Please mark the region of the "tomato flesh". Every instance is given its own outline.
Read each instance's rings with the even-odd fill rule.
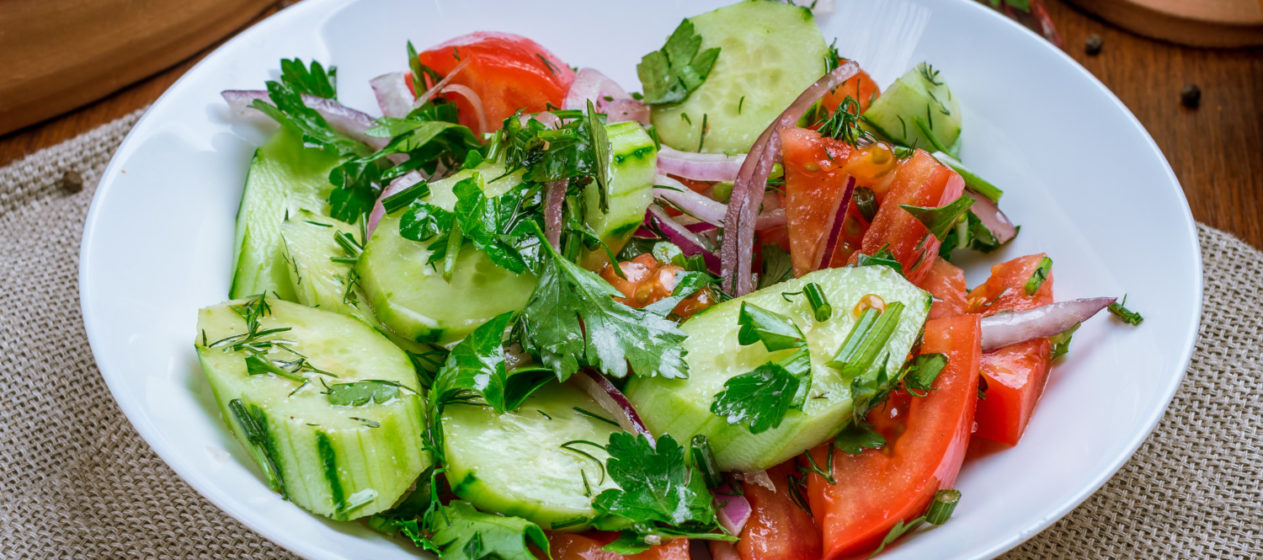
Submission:
[[[823,537],[823,558],[833,560],[871,551],[897,522],[910,520],[922,514],[937,491],[953,486],[964,458],[974,417],[980,356],[980,316],[975,313],[927,321],[922,353],[944,353],[949,360],[926,397],[894,396],[887,406],[873,411],[868,419],[887,436],[887,445],[881,450],[865,450],[857,456],[835,450],[833,474],[837,484],[830,484],[818,474],[810,474],[808,481],[809,500]],[[827,444],[811,452],[821,466],[828,448]]]
[[[863,238],[860,252],[871,256],[886,247],[901,264],[905,275],[912,282],[919,285],[937,259],[941,241],[933,236],[919,220],[899,206],[942,207],[957,199],[963,193],[964,182],[960,175],[922,150],[917,150],[910,158],[900,164],[886,193],[881,199],[878,211]]]
[[[549,532],[548,537],[552,559],[560,560],[689,560],[689,540],[682,538],[677,538],[634,555],[624,556],[603,549],[602,547],[614,540],[617,534],[592,532],[580,534],[556,532]]]
[[[968,307],[966,281],[962,270],[944,259],[936,259],[928,273],[919,286],[929,292],[934,298],[929,316],[930,319],[949,317],[965,313]]]
[[[818,560],[821,556],[821,542],[820,535],[811,514],[797,505],[790,496],[788,476],[795,474],[797,467],[792,459],[767,471],[777,490],[773,491],[756,484],[743,484],[743,491],[752,508],[752,514],[741,534],[741,539],[736,546],[741,560]]]
[[[862,68],[857,74],[826,94],[822,99],[821,106],[832,112],[848,97],[854,98],[859,104],[858,114],[864,113],[875,99],[880,96],[880,88]],[[847,63],[848,59],[840,58],[839,64]]]
[[[479,134],[500,129],[503,121],[520,109],[526,113],[540,112],[552,107],[560,107],[574,77],[573,70],[552,53],[532,40],[514,34],[495,32],[476,32],[451,39],[419,54],[419,62],[445,77],[462,61],[469,62],[459,73],[452,77],[451,84],[466,86],[475,92],[481,101],[486,127],[482,126],[471,102],[462,95],[444,95],[458,105],[460,122]]]
[[[981,374],[985,382],[983,397],[979,402],[976,415],[977,427],[976,436],[1010,445],[1016,445],[1023,434],[1046,384],[1051,365],[1051,343],[1047,338],[1041,338],[997,349],[982,356]],[[970,292],[969,303],[971,309],[988,314],[1004,311],[1019,311],[1053,303],[1053,280],[1051,271],[1035,293],[1027,295],[1025,286],[1045,256],[1041,253],[1021,257],[993,266],[988,280]]]
[[[814,131],[800,128],[788,128],[781,131],[785,176],[785,205],[791,257],[795,275],[800,276],[819,268],[827,242],[826,238],[845,188],[848,176],[844,167],[854,148],[841,141],[823,137]]]

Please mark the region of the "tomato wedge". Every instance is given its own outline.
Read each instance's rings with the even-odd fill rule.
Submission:
[[[931,319],[955,316],[966,312],[968,305],[966,292],[967,288],[965,277],[962,270],[944,259],[936,259],[929,272],[919,286],[929,292],[934,298],[929,317]]]
[[[1021,438],[1046,384],[1051,365],[1051,342],[1045,338],[1025,342],[1001,348],[983,355],[981,363],[981,374],[985,382],[983,397],[979,402],[976,415],[977,427],[976,436],[1010,445],[1016,445]],[[988,314],[1011,310],[1025,310],[1053,302],[1053,280],[1051,271],[1034,294],[1027,294],[1025,288],[1028,281],[1038,268],[1045,255],[1041,253],[1021,257],[993,266],[989,280],[969,293],[970,309]]]
[[[860,251],[871,256],[886,246],[901,264],[906,277],[917,285],[929,272],[937,257],[941,241],[930,234],[923,224],[899,205],[908,205],[922,207],[942,207],[957,199],[963,193],[964,182],[960,175],[922,150],[917,150],[914,155],[899,165],[888,191],[880,201],[879,209],[863,239]]]
[[[880,96],[880,88],[862,68],[857,74],[826,94],[821,101],[821,106],[831,112],[835,110],[848,97],[852,97],[859,103],[858,113],[862,114],[876,98]],[[849,61],[844,58],[838,58],[839,65]]]
[[[798,506],[790,496],[788,476],[796,474],[797,464],[792,460],[767,471],[777,490],[773,491],[756,484],[743,484],[743,491],[752,508],[752,514],[740,536],[741,540],[736,545],[741,560],[818,560],[821,556],[821,545],[820,534],[810,513]]]
[[[574,78],[573,70],[552,53],[534,41],[515,34],[496,32],[476,32],[451,39],[419,54],[419,62],[445,77],[460,63],[468,61],[467,65],[451,79],[451,84],[468,87],[480,100],[482,119],[476,106],[465,95],[445,93],[444,97],[456,103],[460,113],[459,121],[479,134],[500,129],[503,121],[520,109],[527,113],[544,111],[550,106],[559,108]]]
[[[963,314],[955,317],[931,320],[926,323],[922,353],[944,353],[949,359],[926,397],[914,397],[897,391],[886,406],[873,411],[869,418],[888,439],[882,450],[867,450],[857,455],[835,450],[833,474],[837,484],[830,484],[818,474],[810,474],[808,481],[809,501],[823,537],[824,559],[833,560],[871,551],[897,522],[910,520],[922,514],[937,491],[953,486],[964,458],[972,425],[977,394],[981,334],[978,314]],[[829,446],[823,446],[812,451],[821,466]]]
[[[582,534],[555,532],[549,532],[548,537],[552,559],[560,560],[689,560],[689,539],[678,538],[635,555],[625,556],[601,549],[615,539],[617,534],[591,532]]]
[[[840,141],[823,137],[814,131],[800,128],[788,128],[781,131],[785,177],[785,205],[791,257],[795,274],[799,276],[818,269],[826,243],[826,237],[833,222],[848,176],[844,167],[853,150],[852,146]]]

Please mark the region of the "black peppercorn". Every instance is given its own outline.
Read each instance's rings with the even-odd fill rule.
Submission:
[[[1087,55],[1094,56],[1101,52],[1103,45],[1103,40],[1099,34],[1092,34],[1086,40],[1084,48]]]
[[[1181,89],[1180,96],[1181,103],[1184,107],[1191,108],[1196,108],[1200,105],[1201,89],[1195,84],[1187,84]]]

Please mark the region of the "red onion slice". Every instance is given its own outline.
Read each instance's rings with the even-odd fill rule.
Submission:
[[[473,109],[479,127],[478,131],[485,132],[489,131],[488,124],[482,101],[479,95],[471,88],[467,86],[459,84],[450,84],[443,87],[439,93],[444,94],[456,94],[462,96],[469,102]]]
[[[701,254],[709,271],[716,274],[720,266],[720,260],[714,253],[708,250],[697,235],[670,218],[661,208],[651,204],[646,221],[655,225],[666,237],[670,241],[679,247],[684,255],[689,256]]]
[[[1049,337],[1059,334],[1083,322],[1114,302],[1117,298],[1105,297],[1078,299],[1050,304],[1022,311],[996,313],[981,319],[982,348],[983,352],[1034,339]]]
[[[662,145],[658,153],[658,169],[660,174],[668,174],[699,181],[734,181],[746,159],[746,155],[731,156],[720,154],[714,154],[687,152],[681,151]]]
[[[652,445],[656,443],[655,439],[644,424],[628,399],[602,374],[589,371],[580,371],[571,378],[604,410],[612,415],[614,420],[626,431],[635,434],[645,436]]]
[[[642,102],[634,99],[628,98],[626,99],[615,99],[604,104],[602,111],[606,113],[608,117],[607,122],[611,124],[622,122],[638,122],[644,125],[650,124],[650,109]]]
[[[375,150],[382,149],[390,139],[369,136],[365,133],[374,123],[374,118],[363,112],[350,108],[330,99],[307,95],[303,95],[302,99],[306,106],[318,112],[334,130],[361,142]],[[265,90],[226,90],[220,93],[234,112],[244,116],[261,114],[250,106],[257,99],[271,104],[270,98]]]
[[[846,186],[832,217],[831,224],[824,240],[823,251],[818,260],[817,269],[824,269],[829,267],[841,236],[841,231],[844,224],[856,184],[856,178],[848,176]]]
[[[742,296],[754,288],[752,272],[754,233],[756,226],[755,218],[760,209],[766,188],[766,182],[776,159],[781,156],[780,129],[793,126],[809,107],[831,90],[856,74],[860,68],[853,62],[848,62],[839,66],[803,91],[769,126],[753,144],[735,180],[725,221],[727,225],[721,250],[722,264],[721,274],[726,288],[735,296]]]
[[[744,483],[757,485],[772,492],[776,492],[776,488],[768,473],[764,470],[750,472],[741,472],[733,473],[733,477]]]
[[[964,193],[974,201],[970,209],[996,239],[997,243],[1002,245],[1015,237],[1017,230],[1015,226],[1011,221],[998,207],[996,203],[976,191],[967,188]]]
[[[385,210],[383,204],[383,200],[414,185],[424,179],[419,171],[414,170],[393,180],[382,192],[374,205],[373,209],[370,213],[367,223],[367,236],[371,236],[381,219],[385,214]]]
[[[678,181],[664,175],[658,175],[655,179],[655,184],[671,188],[655,188],[653,192],[655,197],[665,200],[687,214],[699,220],[721,227],[723,226],[728,207],[724,204],[694,191]],[[760,230],[780,226],[786,223],[785,211],[782,207],[762,213],[757,217],[755,229]]]
[[[752,506],[745,497],[737,493],[726,483],[717,487],[712,491],[713,499],[715,504],[718,521],[729,534],[739,535],[752,514]]]
[[[452,79],[468,66],[472,59],[467,58],[455,66],[451,71],[438,82],[416,98],[412,105],[411,111],[420,107],[437,94],[441,92],[444,87],[451,83]]]
[[[605,98],[618,99],[630,99],[629,93],[616,82],[599,71],[592,68],[583,68],[576,73],[574,79],[562,103],[562,109],[569,110],[584,110],[588,101],[592,101],[598,109],[602,109],[606,102]]]
[[[560,250],[560,237],[562,228],[563,212],[563,205],[568,183],[567,178],[546,183],[545,188],[545,206],[544,210],[545,226],[545,235],[550,245],[556,250]]]
[[[396,118],[403,118],[411,111],[414,98],[413,94],[407,83],[406,74],[402,72],[394,72],[375,77],[369,81],[378,105],[384,116]]]

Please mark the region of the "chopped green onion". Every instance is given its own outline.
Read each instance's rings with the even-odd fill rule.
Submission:
[[[893,302],[888,305],[885,311],[878,315],[875,309],[870,308],[865,311],[840,348],[828,365],[841,371],[844,378],[851,379],[861,376],[871,368],[893,334],[901,317],[904,306],[902,302]]]
[[[925,520],[931,524],[936,526],[944,524],[951,516],[959,502],[962,493],[955,489],[939,490],[935,495],[925,515]]]
[[[1025,292],[1028,296],[1032,296],[1037,292],[1048,277],[1053,263],[1051,258],[1045,256],[1040,261],[1037,267],[1028,280],[1025,285]]]
[[[819,286],[815,283],[808,283],[804,288],[804,292],[813,312],[814,317],[817,322],[821,322],[829,320],[832,316],[833,310]]]
[[[426,181],[420,181],[415,184],[408,187],[383,199],[382,203],[386,214],[391,214],[410,205],[416,199],[430,195],[430,190]]]
[[[701,433],[692,437],[690,444],[690,452],[693,464],[702,474],[708,488],[715,488],[721,485],[723,481],[707,437]]]
[[[1125,307],[1127,297],[1125,294],[1122,302],[1117,302],[1109,304],[1108,311],[1113,314],[1121,320],[1129,325],[1136,326],[1142,323],[1144,319],[1140,313],[1130,310]]]

